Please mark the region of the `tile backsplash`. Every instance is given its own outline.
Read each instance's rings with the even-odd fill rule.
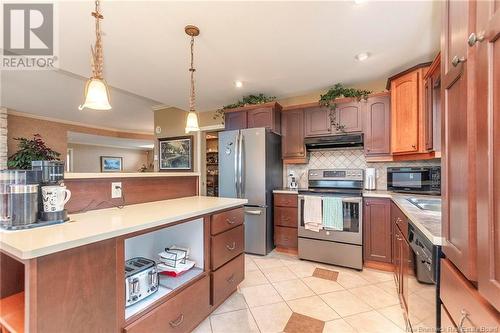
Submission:
[[[387,162],[366,162],[363,149],[346,149],[346,150],[320,151],[310,152],[309,164],[305,165],[284,165],[284,186],[286,187],[289,173],[293,171],[298,181],[300,187],[307,187],[307,173],[309,169],[333,169],[337,168],[364,169],[368,167],[374,167],[377,171],[377,189],[382,190],[387,189],[387,182],[386,171],[387,167],[408,166],[417,166],[440,165],[440,159],[425,160],[419,161]]]

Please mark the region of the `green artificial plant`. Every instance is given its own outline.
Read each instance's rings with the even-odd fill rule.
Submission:
[[[373,91],[350,88],[344,87],[342,83],[337,83],[324,94],[320,96],[319,105],[329,107],[331,111],[330,116],[331,125],[335,127],[337,131],[344,131],[345,126],[337,122],[336,117],[336,113],[335,111],[337,106],[335,102],[336,98],[355,98],[359,101],[362,99],[367,99],[369,94]]]
[[[240,100],[235,103],[226,105],[216,111],[216,113],[212,119],[216,119],[221,118],[224,122],[224,110],[237,108],[249,105],[263,104],[277,100],[275,96],[267,96],[261,93],[257,95],[250,94],[252,95],[245,96]]]
[[[31,168],[31,162],[38,160],[59,160],[60,153],[55,151],[48,147],[47,147],[40,134],[34,134],[32,139],[24,138],[14,138],[14,140],[18,141],[18,151],[12,155],[8,159],[8,167],[11,169],[22,169],[26,170]]]

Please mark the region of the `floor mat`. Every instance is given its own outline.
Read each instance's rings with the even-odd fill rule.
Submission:
[[[313,276],[316,277],[324,279],[333,281],[337,281],[337,280],[339,273],[339,272],[321,268],[316,268],[313,273]]]

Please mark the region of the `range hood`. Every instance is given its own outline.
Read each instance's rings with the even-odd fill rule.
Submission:
[[[307,138],[304,139],[305,146],[308,151],[322,150],[330,150],[351,148],[352,149],[359,149],[363,148],[363,136],[362,132],[357,134],[345,134],[341,135],[327,136]]]

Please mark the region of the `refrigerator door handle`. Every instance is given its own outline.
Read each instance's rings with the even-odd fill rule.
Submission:
[[[237,134],[234,146],[234,178],[236,190],[236,197],[238,198],[240,197],[239,192],[238,173],[238,161],[239,151],[239,139],[240,133],[238,130],[238,134]]]
[[[244,189],[244,179],[243,174],[244,170],[243,161],[243,133],[240,132],[239,143],[239,181],[240,193],[240,197],[243,197]]]

